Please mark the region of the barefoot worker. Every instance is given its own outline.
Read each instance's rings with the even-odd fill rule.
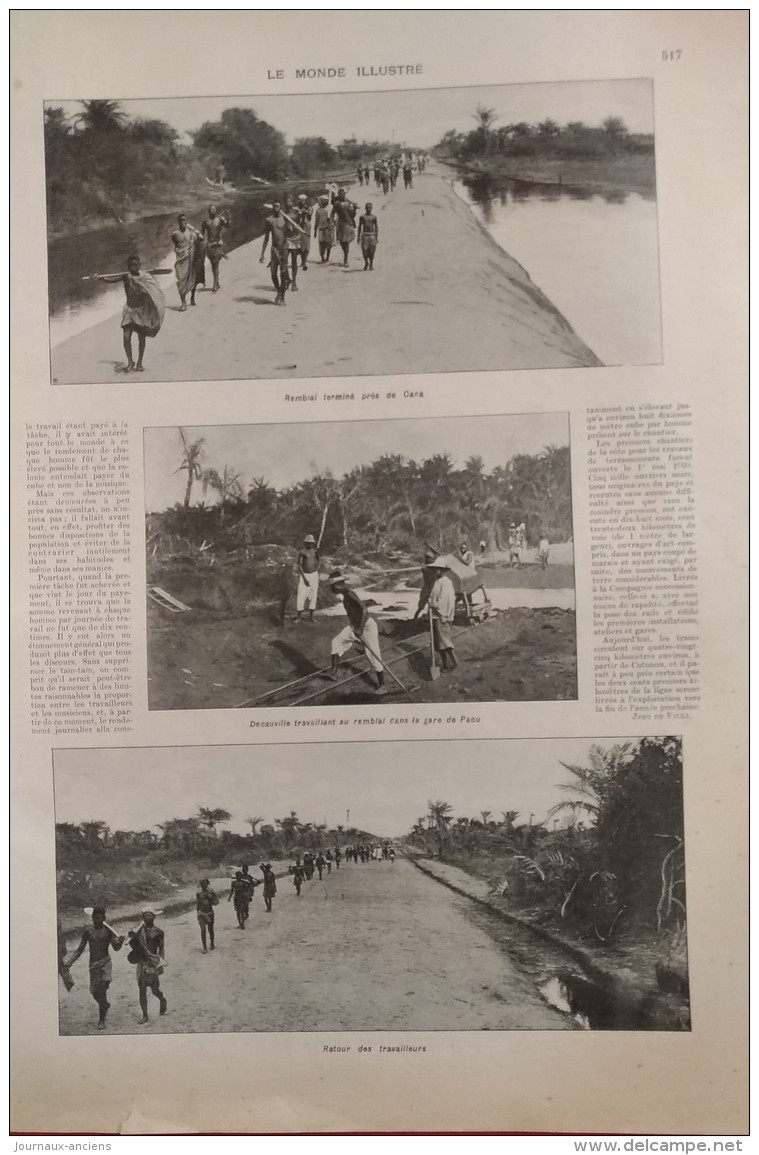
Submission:
[[[283,214],[285,218],[288,254],[288,263],[291,292],[298,292],[297,277],[301,253],[302,231],[296,216],[298,212],[292,196],[286,195]]]
[[[270,863],[265,863],[260,866],[263,876],[263,896],[266,912],[272,913],[272,902],[277,893],[276,878],[272,867]]]
[[[303,231],[300,238],[300,245],[301,267],[303,271],[307,271],[311,240],[311,222],[313,210],[309,203],[307,194],[301,193],[298,197],[298,202],[294,217],[297,223]]]
[[[242,871],[237,871],[232,880],[227,900],[233,902],[239,929],[245,929],[245,925],[249,917],[249,911],[252,888],[249,881],[244,878]]]
[[[205,878],[200,880],[200,888],[196,894],[196,904],[197,920],[199,924],[203,953],[207,953],[207,940],[212,952],[215,948],[215,941],[214,928],[215,916],[214,907],[219,903],[215,891],[211,888],[209,879]]]
[[[204,282],[204,263],[205,243],[199,231],[189,224],[184,213],[177,215],[177,228],[172,232],[171,237],[175,253],[175,272],[181,305],[180,311],[186,311],[188,293],[191,305],[195,306],[195,293],[197,285]]]
[[[444,671],[457,665],[453,644],[450,634],[450,627],[454,619],[456,597],[454,587],[449,575],[450,568],[443,557],[437,557],[427,565],[436,574],[435,580],[429,595],[429,606],[432,622],[434,645],[440,654]]]
[[[139,1024],[144,1025],[149,1021],[147,995],[150,990],[159,1003],[159,1015],[164,1016],[168,1008],[167,1001],[160,987],[160,977],[164,971],[165,949],[165,938],[164,931],[155,925],[156,910],[149,907],[142,911],[142,922],[136,931],[129,932],[131,950],[127,959],[136,965],[139,1004],[142,1012]]]
[[[108,274],[98,274],[97,279],[110,283],[122,282],[127,300],[122,313],[121,324],[124,350],[127,357],[126,371],[144,372],[143,360],[146,338],[156,336],[162,325],[165,313],[165,300],[163,292],[151,272],[141,272],[139,256],[133,255],[127,260],[126,273]],[[132,335],[137,334],[138,344],[137,363],[133,360]]]
[[[380,695],[384,694],[384,668],[382,664],[377,623],[356,593],[348,587],[346,577],[339,571],[333,571],[329,578],[328,585],[334,593],[342,597],[344,607],[350,623],[333,639],[331,649],[331,671],[327,676],[333,681],[337,681],[340,657],[349,651],[356,644],[363,649],[373,670],[376,681],[376,692]]]
[[[317,240],[321,263],[329,262],[331,250],[334,241],[333,232],[333,224],[331,212],[329,205],[329,196],[325,194],[318,198],[318,206],[314,214],[314,238]]]
[[[348,267],[348,262],[350,245],[355,238],[355,219],[357,206],[346,198],[346,192],[344,188],[339,188],[337,199],[333,204],[332,215],[336,225],[336,238],[343,252],[343,267]]]
[[[308,620],[313,622],[318,597],[320,556],[316,541],[312,534],[307,534],[297,560],[298,574],[298,584],[296,598],[297,622],[302,621],[304,612],[308,610]]]
[[[92,926],[84,928],[80,943],[65,965],[66,971],[77,961],[87,947],[89,950],[89,958],[90,992],[99,1009],[98,1030],[105,1029],[107,1013],[110,1005],[107,999],[108,989],[112,979],[112,961],[110,955],[111,946],[115,951],[120,950],[124,942],[124,937],[118,935],[105,921],[106,916],[105,907],[98,905],[91,910]]]
[[[365,206],[365,213],[359,218],[357,239],[360,245],[364,259],[364,270],[373,270],[375,253],[378,241],[378,219],[373,213],[373,204],[369,201]]]
[[[226,252],[222,232],[230,227],[230,217],[226,209],[220,215],[215,204],[210,204],[208,210],[208,216],[203,222],[201,228],[202,235],[206,245],[206,254],[210,262],[213,275],[212,291],[216,292],[220,289],[219,274],[219,268],[221,260],[226,258]]]
[[[289,257],[288,234],[287,236],[288,223],[281,211],[280,203],[275,201],[272,205],[271,215],[265,219],[265,228],[260,260],[264,264],[266,249],[271,238],[271,257],[269,263],[272,282],[276,291],[274,305],[285,306],[285,294],[289,285],[288,261]]]
[[[439,571],[431,568],[431,564],[438,556],[437,552],[428,546],[425,550],[424,557],[424,563],[421,569],[422,585],[420,591],[417,607],[412,620],[417,620],[428,606],[430,594],[437,578]]]

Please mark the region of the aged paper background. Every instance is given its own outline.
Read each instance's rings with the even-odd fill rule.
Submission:
[[[704,691],[702,708],[684,732],[692,1031],[676,1035],[539,1032],[428,1035],[423,1056],[325,1056],[318,1034],[59,1038],[53,944],[55,887],[50,739],[31,737],[26,723],[25,562],[23,544],[14,551],[15,743],[13,762],[13,1129],[50,1132],[464,1130],[733,1133],[746,1129],[746,998],[745,521],[746,98],[747,16],[741,12],[294,13],[94,12],[17,12],[12,15],[13,353],[12,474],[22,479],[24,421],[121,417],[131,423],[134,470],[132,577],[136,592],[144,585],[141,428],[146,425],[302,419],[283,405],[284,382],[50,387],[48,367],[42,99],[273,93],[266,69],[345,64],[349,91],[356,64],[421,62],[421,76],[357,82],[375,88],[635,77],[654,78],[664,365],[648,368],[455,374],[424,380],[424,400],[341,408],[340,418],[426,416],[569,409],[572,415],[580,702],[487,705],[480,726],[436,732],[429,737],[611,736],[640,729],[629,716],[595,715],[588,628],[591,604],[584,463],[584,410],[588,405],[663,399],[688,400],[695,406]],[[135,640],[136,722],[129,744],[256,742],[244,713],[147,714],[143,607],[136,596]],[[13,495],[19,542],[24,542],[24,490],[19,479]],[[336,84],[290,80],[282,92],[333,91]],[[663,49],[682,48],[680,60],[663,62]],[[96,735],[70,744],[98,746]],[[359,733],[346,726],[335,738]]]

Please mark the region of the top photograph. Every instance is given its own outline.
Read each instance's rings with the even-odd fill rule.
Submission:
[[[653,96],[650,78],[326,94],[122,99],[48,100],[44,106],[51,384],[55,385],[334,377],[661,364],[662,358]]]

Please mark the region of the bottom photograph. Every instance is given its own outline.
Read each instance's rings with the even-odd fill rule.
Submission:
[[[616,738],[368,742],[63,750],[54,752],[58,925],[59,1027],[61,1035],[158,1033],[545,1030],[681,1031],[690,1029],[686,926],[682,743],[678,736]]]

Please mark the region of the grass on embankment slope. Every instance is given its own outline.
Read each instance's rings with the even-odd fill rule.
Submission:
[[[653,154],[631,154],[601,160],[540,157],[496,157],[459,164],[453,160],[444,161],[470,174],[573,187],[592,193],[636,192],[645,197],[656,197],[655,163]]]

